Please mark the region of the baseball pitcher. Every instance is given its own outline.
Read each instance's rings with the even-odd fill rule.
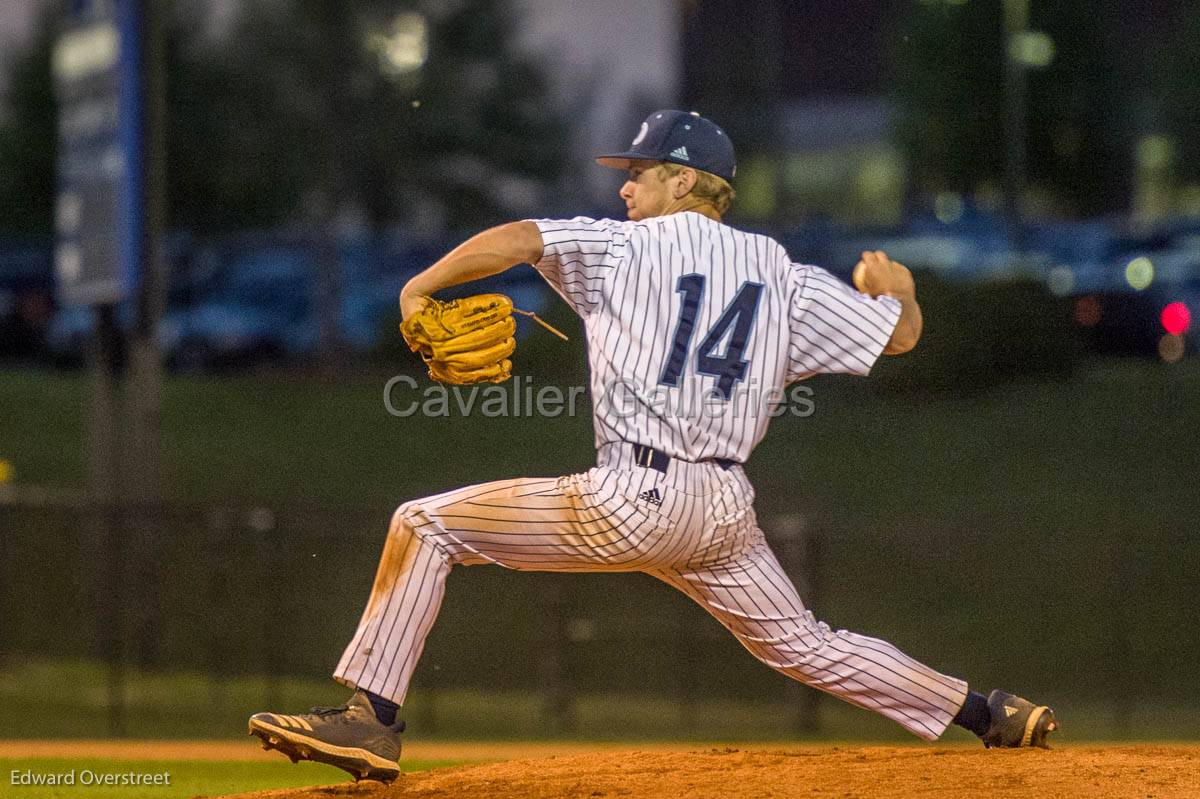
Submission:
[[[754,491],[743,469],[789,383],[820,373],[868,374],[878,357],[911,351],[921,335],[922,319],[911,272],[881,252],[865,252],[853,273],[854,289],[818,267],[793,263],[779,242],[723,225],[736,171],[733,146],[719,126],[695,113],[664,109],[645,119],[627,151],[599,157],[600,164],[628,171],[621,193],[629,220],[522,220],[479,233],[411,280],[401,293],[402,333],[436,379],[452,383],[502,381],[511,375],[513,307],[503,295],[482,295],[444,304],[434,294],[530,262],[584,321],[588,351],[598,465],[586,472],[561,477],[512,479],[476,485],[404,503],[393,515],[370,597],[333,677],[355,691],[344,706],[298,715],[259,713],[250,718],[249,731],[295,760],[308,759],[341,767],[358,779],[395,780],[403,722],[396,717],[443,599],[446,577],[455,565],[495,564],[520,571],[642,571],[682,591],[716,618],[756,659],[792,678],[886,717],[931,742],[953,723],[974,731],[988,747],[1042,746],[1058,725],[1052,710],[999,690],[984,694],[913,659],[883,640],[828,627],[807,610],[764,538],[753,509]]]

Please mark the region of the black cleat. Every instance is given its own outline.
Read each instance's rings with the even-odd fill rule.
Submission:
[[[1020,697],[998,690],[993,690],[987,698],[991,719],[987,732],[981,737],[987,748],[1048,747],[1046,740],[1048,734],[1057,730],[1059,726],[1053,710],[1046,706],[1038,706]]]
[[[400,776],[400,770],[397,763],[401,750],[400,734],[405,726],[403,720],[389,726],[379,722],[365,693],[358,690],[344,706],[333,708],[313,708],[310,714],[294,715],[258,712],[249,719],[249,733],[258,736],[262,741],[264,749],[276,749],[295,762],[306,760],[329,764],[347,771],[356,780],[371,779],[390,784]]]

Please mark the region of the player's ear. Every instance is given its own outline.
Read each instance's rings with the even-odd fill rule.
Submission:
[[[686,167],[676,175],[677,181],[673,192],[675,199],[681,199],[691,192],[695,185],[697,180],[697,175],[694,169]]]

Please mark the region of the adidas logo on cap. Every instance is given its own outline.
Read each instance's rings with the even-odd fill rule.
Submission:
[[[732,145],[725,133],[711,121],[694,112],[666,109],[650,115],[642,124],[629,149],[624,152],[601,155],[596,158],[601,165],[626,170],[630,162],[637,160],[665,161],[707,172],[727,180],[732,179],[737,168]]]

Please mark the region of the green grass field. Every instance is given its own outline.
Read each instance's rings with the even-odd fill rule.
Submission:
[[[542,720],[543,697],[534,691],[451,689],[415,691],[403,710],[410,740],[450,742],[464,740],[525,741],[565,740],[591,742],[648,741],[737,742],[786,741],[824,741],[916,743],[916,739],[883,718],[824,697],[817,711],[818,727],[801,729],[798,697],[808,689],[786,683],[763,699],[744,700],[698,695],[688,699],[623,692],[584,692],[575,698],[572,726],[562,731],[548,731]],[[328,680],[281,679],[269,692],[262,678],[232,678],[220,682],[196,673],[142,673],[131,671],[126,686],[127,726],[137,738],[157,740],[232,739],[254,751],[259,744],[246,734],[246,718],[256,711],[303,712],[313,705],[336,705],[345,700],[346,690]],[[104,669],[97,664],[37,662],[0,670],[0,739],[107,737]],[[1075,696],[1051,696],[1065,726],[1063,736],[1075,741],[1200,740],[1200,707],[1187,699],[1142,699],[1124,713],[1105,695],[1088,697],[1081,691]],[[950,728],[945,741],[969,743],[975,739],[960,729]]]
[[[1199,738],[1190,688],[1200,654],[1200,628],[1193,613],[1199,538],[1200,364],[1121,361],[1087,363],[1071,381],[1024,381],[971,399],[879,393],[868,380],[813,380],[815,416],[777,420],[749,466],[763,523],[776,513],[799,512],[822,537],[818,614],[831,624],[885,637],[946,672],[1049,697],[1092,739]],[[324,677],[360,612],[388,512],[402,500],[480,480],[580,470],[592,463],[590,418],[391,418],[381,396],[388,373],[379,369],[324,385],[281,374],[167,381],[163,421],[165,472],[171,498],[189,502],[260,502],[286,511],[293,500],[333,510],[298,520],[331,529],[287,535],[277,553],[288,585],[320,584],[323,590],[271,617],[270,585],[236,582],[220,602],[193,590],[208,556],[186,527],[171,528],[172,542],[185,547],[166,565],[179,584],[160,631],[170,667],[131,676],[131,735],[170,735],[179,714],[207,707],[216,718],[204,735],[238,734],[245,717],[271,696],[290,712],[343,697]],[[722,629],[680,597],[641,575],[555,577],[470,568],[452,574],[445,605],[424,656],[410,710],[429,736],[529,737],[542,734],[536,693],[542,589],[559,584],[567,613],[590,623],[595,637],[571,644],[568,663],[578,689],[579,737],[779,737],[793,735],[786,681],[753,661]],[[67,557],[71,536],[29,527],[7,559],[9,638],[26,657],[11,660],[0,683],[0,700],[33,712],[39,736],[103,735],[103,678],[92,665],[64,665],[90,656],[84,643],[64,639],[46,611],[88,576],[88,562]],[[18,481],[79,488],[87,379],[75,373],[0,371],[0,457],[12,461]],[[897,733],[869,715],[827,705],[823,736],[890,740]],[[288,671],[313,680],[281,680],[273,689],[240,674],[261,673],[261,652],[273,646],[289,651]],[[20,714],[0,714],[0,736],[32,735]],[[371,529],[343,529],[343,508],[368,508]],[[256,551],[230,547],[223,568],[250,568]],[[78,592],[56,614],[87,615],[86,597]],[[212,648],[212,631],[224,624],[233,637]],[[226,664],[228,677],[195,675]],[[80,685],[86,701],[59,688]]]
[[[816,412],[809,418],[781,417],[749,464],[762,511],[836,507],[849,517],[877,518],[910,508],[950,513],[968,506],[1053,505],[1066,516],[1099,503],[1142,515],[1195,498],[1190,481],[1200,437],[1200,363],[1186,362],[1170,366],[1144,361],[1092,362],[1074,380],[1015,383],[985,396],[963,399],[873,393],[870,381],[832,377],[810,380]],[[383,388],[391,373],[376,367],[326,385],[283,374],[213,378],[176,377],[167,379],[163,413],[164,466],[169,495],[182,501],[274,500],[390,507],[406,498],[470,482],[516,475],[554,474],[586,468],[594,462],[588,406],[575,418],[391,417],[383,404]],[[17,480],[77,488],[83,480],[83,441],[88,381],[81,373],[0,370],[0,457],[12,461]]]

